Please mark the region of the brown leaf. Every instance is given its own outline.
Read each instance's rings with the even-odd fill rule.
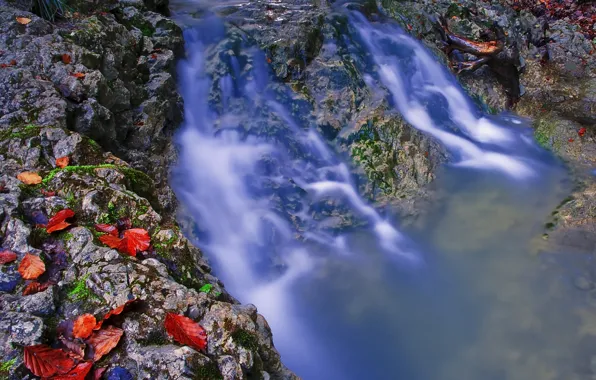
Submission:
[[[120,339],[123,334],[123,330],[109,325],[106,329],[96,331],[85,341],[90,348],[90,356],[94,362],[96,361],[111,351],[118,343]]]
[[[21,261],[18,270],[23,279],[31,280],[29,279],[36,279],[45,272],[45,264],[38,256],[27,253]]]
[[[172,313],[167,313],[164,325],[167,332],[174,340],[184,345],[187,345],[200,351],[205,350],[207,343],[207,336],[204,328],[190,318],[180,315]]]
[[[46,345],[40,344],[42,345],[26,346],[24,349],[24,364],[34,375],[42,377],[48,377],[57,374],[66,374],[73,368],[75,363],[72,359],[68,357],[64,351],[57,349],[53,349]]]
[[[109,224],[95,224],[94,228],[95,226],[96,231],[101,232],[108,233],[109,235],[118,236],[118,229],[116,226]],[[103,243],[106,244],[108,243]],[[114,248],[116,247],[111,247]]]
[[[89,337],[93,331],[93,329],[97,323],[96,318],[91,314],[83,314],[76,319],[74,323],[73,332],[73,336],[76,338],[80,338],[85,339]]]
[[[69,165],[69,157],[67,156],[63,157],[61,157],[56,159],[56,166],[60,168],[64,168]]]
[[[42,182],[42,178],[35,172],[30,172],[26,171],[17,175],[17,179],[18,179],[23,183],[27,185],[36,185]]]
[[[23,291],[22,295],[24,296],[29,295],[36,294],[36,293],[44,291],[52,285],[51,283],[47,282],[42,284],[37,281],[33,281],[27,285]]]
[[[52,377],[52,380],[85,380],[85,379],[91,370],[93,363],[91,362],[82,362],[77,365],[71,370],[65,374]]]
[[[63,209],[55,214],[48,222],[46,228],[46,232],[49,233],[62,230],[66,228],[72,225],[64,220],[71,218],[76,214],[70,209]]]
[[[63,54],[62,57],[62,62],[65,64],[70,64],[71,62],[71,56],[68,54]]]
[[[0,264],[6,264],[15,261],[17,257],[16,253],[13,252],[8,250],[5,250],[0,252]]]
[[[26,25],[30,23],[32,20],[30,18],[24,17],[16,17],[16,21],[20,24],[22,25]]]
[[[62,335],[59,339],[66,348],[68,350],[67,354],[76,359],[81,360],[83,359],[86,345],[78,340],[70,340],[63,336]]]
[[[41,189],[40,192],[46,197],[51,197],[56,195],[56,192],[52,191],[48,191],[44,189]]]

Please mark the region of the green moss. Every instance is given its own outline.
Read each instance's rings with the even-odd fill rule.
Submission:
[[[211,362],[199,368],[197,372],[193,378],[195,380],[215,380],[224,379],[216,363]]]
[[[9,374],[11,369],[16,365],[17,358],[13,358],[13,359],[6,361],[0,362],[0,376],[5,376]]]
[[[100,165],[91,165],[71,166],[67,166],[64,168],[56,168],[49,172],[42,181],[42,185],[47,186],[59,172],[63,171],[67,172],[82,173],[93,174],[94,169],[103,168],[119,169],[119,167],[115,165],[111,164],[102,164]]]
[[[213,285],[211,284],[205,284],[198,290],[201,292],[208,293],[206,294],[210,293],[213,287]]]
[[[258,342],[257,337],[253,334],[247,331],[242,329],[237,329],[239,330],[234,331],[231,336],[232,336],[233,340],[243,347],[253,351],[258,349]]]
[[[139,30],[142,32],[143,36],[150,37],[152,37],[155,32],[155,31],[152,26],[151,26],[147,24],[143,24],[145,25],[140,25]]]
[[[86,281],[90,275],[86,275],[75,282],[68,291],[67,295],[70,300],[75,301],[80,301],[87,300],[91,298],[98,298],[98,296],[89,289],[86,284]]]
[[[37,248],[42,246],[42,245],[50,235],[47,232],[45,228],[36,228],[34,229],[33,229],[29,237],[29,244],[32,246]]]
[[[69,232],[65,232],[67,233],[62,234],[62,238],[66,241],[68,241],[72,240],[74,236],[73,235],[73,234]]]
[[[534,136],[538,144],[547,149],[550,149],[556,152],[560,147],[561,144],[560,141],[555,141],[554,137],[556,126],[556,124],[547,118],[542,118],[535,121],[534,126],[535,127]]]

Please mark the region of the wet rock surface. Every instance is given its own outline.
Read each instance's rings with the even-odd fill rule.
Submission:
[[[176,157],[170,137],[182,118],[182,101],[176,90],[175,61],[182,52],[183,41],[180,29],[166,17],[167,2],[120,2],[90,13],[83,10],[52,24],[26,11],[0,2],[0,62],[16,62],[0,69],[0,248],[17,253],[17,260],[0,266],[0,338],[1,376],[16,379],[34,378],[23,364],[23,347],[36,344],[56,344],[58,322],[89,313],[98,317],[134,298],[135,304],[112,323],[125,331],[119,345],[94,366],[107,369],[103,378],[170,379],[287,379],[296,377],[282,365],[267,324],[253,306],[241,306],[213,275],[201,252],[184,237],[174,219],[176,201],[166,181],[170,164]],[[148,230],[152,247],[132,258],[102,244],[93,226],[97,223],[113,223],[128,217],[133,226]],[[164,316],[170,312],[189,316],[207,330],[208,349],[203,353],[177,343],[165,333]],[[47,289],[31,295],[21,294],[30,281],[23,280],[16,268],[28,252],[46,261],[46,277],[52,284]],[[72,228],[48,234],[43,226],[57,211],[68,208],[75,212]],[[35,171],[44,179],[39,185],[25,185],[15,178],[23,171]],[[64,168],[56,167],[56,158],[70,157],[70,164]],[[17,15],[32,19],[27,26],[16,22]]]

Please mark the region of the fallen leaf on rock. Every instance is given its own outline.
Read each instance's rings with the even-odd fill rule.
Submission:
[[[52,191],[48,191],[44,189],[41,189],[40,192],[46,197],[51,197],[56,195],[56,192]]]
[[[205,350],[207,343],[207,336],[204,328],[190,318],[180,315],[172,313],[167,313],[164,325],[167,332],[173,339],[179,343],[190,346],[198,350]]]
[[[147,231],[143,229],[137,228],[133,228],[124,231],[122,240],[118,249],[122,252],[134,257],[136,256],[137,252],[142,252],[148,249],[150,245],[150,237]]]
[[[17,63],[17,61],[13,59],[10,61],[10,66],[15,66]]]
[[[107,233],[110,235],[117,236],[119,232],[117,227],[113,225],[109,224],[95,224],[95,228],[98,232],[102,232]],[[116,247],[111,247],[114,248]]]
[[[106,234],[108,235],[103,235],[99,237],[99,240],[104,244],[111,248],[116,249],[118,249],[122,241],[123,240],[118,237],[110,234]]]
[[[579,129],[578,134],[581,137],[583,137],[585,134],[587,130],[585,127],[583,127]]]
[[[57,349],[53,349],[46,345],[40,344],[42,345],[26,346],[24,349],[24,364],[34,375],[42,377],[49,377],[58,374],[66,374],[73,368],[75,364],[74,360],[67,356],[64,351]]]
[[[48,282],[44,283],[40,283],[37,281],[33,281],[27,285],[23,291],[22,295],[27,296],[25,295],[30,295],[38,293],[44,291],[52,285],[52,284]]]
[[[0,252],[0,264],[6,264],[15,261],[17,257],[16,253],[13,252],[8,250],[5,250]]]
[[[26,171],[17,175],[17,179],[21,181],[23,183],[27,185],[36,185],[42,182],[42,178],[35,172],[30,172]]]
[[[66,348],[68,350],[67,354],[75,359],[82,360],[84,356],[84,352],[87,345],[78,340],[70,340],[62,336],[59,339]]]
[[[93,329],[97,323],[96,318],[91,314],[83,314],[77,318],[74,322],[73,329],[73,336],[76,338],[80,338],[85,339],[89,337],[93,331]]]
[[[71,56],[68,54],[63,54],[62,57],[62,62],[65,64],[70,64],[71,62]]]
[[[79,72],[74,72],[76,73],[71,73],[70,75],[78,79],[86,78],[85,77],[85,75],[87,74]]]
[[[16,17],[16,21],[20,24],[25,25],[29,24],[32,20],[30,18],[24,17]]]
[[[93,363],[91,362],[81,362],[73,368],[67,373],[62,375],[59,375],[52,377],[52,380],[85,380],[85,379],[91,370]]]
[[[61,157],[56,159],[56,166],[60,168],[64,168],[69,165],[69,157],[67,156],[63,157]]]
[[[574,139],[573,138],[569,138],[568,141],[569,142],[574,142]]]
[[[95,368],[91,378],[93,379],[91,380],[100,380],[102,377],[107,368],[106,367],[102,367],[100,368]]]
[[[72,225],[64,220],[71,218],[76,214],[70,209],[65,209],[56,213],[48,222],[46,229],[46,233],[51,233],[56,231],[60,231]]]
[[[125,307],[132,303],[136,301],[136,298],[134,298],[117,307],[111,310],[106,313],[101,321],[97,322],[96,326],[92,329],[95,330],[99,330],[102,326],[104,321],[108,320],[111,316],[120,314],[124,311]]]
[[[94,361],[96,361],[111,351],[118,343],[123,334],[123,330],[109,325],[106,329],[96,331],[85,341],[90,349],[89,356]]]
[[[18,272],[21,274],[22,278],[28,280],[32,279],[36,279],[45,272],[45,264],[38,256],[27,253],[21,261],[18,268]]]
[[[122,231],[133,228],[132,227],[132,223],[129,217],[124,217],[117,220],[116,225],[119,231]]]

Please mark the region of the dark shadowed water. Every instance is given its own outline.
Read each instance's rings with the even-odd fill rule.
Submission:
[[[375,87],[386,87],[394,107],[414,126],[444,144],[452,159],[434,182],[437,189],[430,210],[405,229],[390,215],[381,215],[360,196],[348,161],[318,134],[311,105],[293,96],[291,91],[273,78],[263,53],[220,19],[202,8],[200,20],[186,16],[200,3],[178,3],[178,19],[186,25],[187,59],[180,64],[180,86],[186,106],[185,126],[178,137],[181,157],[172,182],[188,213],[197,221],[198,241],[230,292],[242,301],[254,303],[270,323],[284,363],[304,379],[497,380],[559,380],[589,379],[596,361],[581,355],[596,327],[590,295],[576,288],[577,276],[587,257],[545,251],[544,222],[571,190],[563,166],[534,143],[524,121],[512,116],[490,119],[475,108],[455,81],[420,44],[387,20],[371,23],[356,13],[346,14],[362,54],[371,58],[363,65]]]

